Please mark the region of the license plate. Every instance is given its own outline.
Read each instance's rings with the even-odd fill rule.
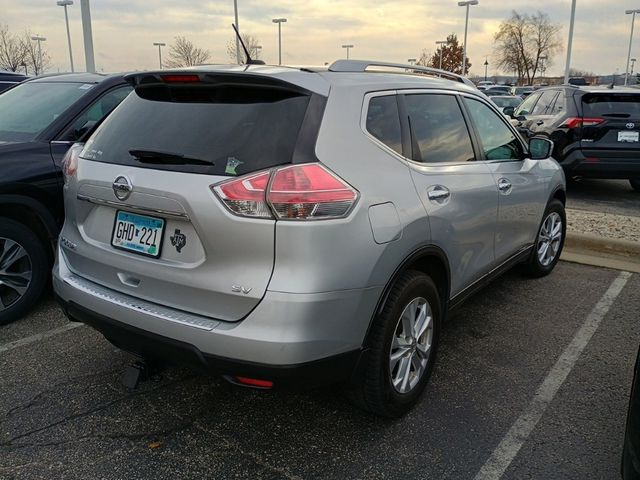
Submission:
[[[618,141],[621,142],[630,143],[639,142],[640,140],[640,132],[636,131],[621,131],[619,132],[618,133]]]
[[[165,220],[160,218],[135,214],[123,211],[117,211],[116,213],[111,243],[113,247],[120,249],[137,253],[155,258],[159,257],[164,232]]]

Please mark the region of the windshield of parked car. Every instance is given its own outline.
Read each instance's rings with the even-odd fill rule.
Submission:
[[[504,97],[496,96],[492,97],[492,101],[500,108],[511,107],[517,107],[522,103],[522,99],[518,97]]]
[[[60,115],[71,105],[89,90],[93,84],[65,83],[28,82],[17,86],[5,92],[0,95],[0,143],[27,142],[33,140],[50,125]]]

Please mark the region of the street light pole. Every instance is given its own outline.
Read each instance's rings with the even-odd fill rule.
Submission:
[[[282,55],[281,28],[281,24],[287,22],[287,18],[277,18],[272,20],[273,23],[277,23],[278,25],[278,34],[279,56],[279,63],[277,64],[281,65],[282,63]]]
[[[625,74],[625,86],[628,85],[629,73],[629,67],[631,56],[632,45],[634,30],[634,25],[635,21],[636,13],[640,13],[640,9],[633,10],[626,10],[624,14],[632,14],[632,18],[631,31],[629,45],[627,58],[627,62]]]
[[[572,0],[572,4],[571,13],[569,33],[567,52],[564,83],[568,85],[569,77],[571,62],[572,48],[573,36],[575,20],[576,0]]]
[[[254,46],[253,51],[255,59],[259,59],[259,53],[262,48],[263,47],[259,45],[255,45],[257,46]]]
[[[43,60],[41,46],[41,42],[46,41],[46,38],[38,35],[31,36],[31,40],[37,41],[38,45],[39,66],[37,68],[35,73],[38,75],[42,73],[43,65]]]
[[[638,60],[635,58],[631,58],[631,65],[630,76],[633,77],[634,68],[635,62]]]
[[[545,61],[549,58],[545,55],[541,55],[539,58],[539,59],[541,62],[540,70],[542,75],[543,78],[545,74]]]
[[[409,64],[413,66],[414,65],[417,63],[417,59],[415,58],[411,58],[407,60]]]
[[[153,45],[158,47],[159,61],[159,68],[162,69],[162,61],[161,48],[167,45],[165,44],[167,43],[158,42],[154,42]]]
[[[488,63],[488,58],[487,56],[484,63],[485,69],[485,76],[484,80],[487,81],[488,73],[488,69],[489,61]]]
[[[240,45],[238,36],[240,35],[240,30],[238,16],[238,11],[237,0],[234,0],[234,5],[235,25],[238,32],[238,35],[236,35],[236,50],[237,64],[241,64]]]
[[[354,48],[354,46],[353,44],[349,44],[347,45],[342,45],[342,48],[345,48],[347,53],[346,55],[347,61],[349,58],[349,50],[352,48]]]
[[[448,43],[445,39],[445,41],[438,41],[434,42],[439,46],[440,53],[439,58],[439,69],[442,70],[443,51],[444,45],[446,45]]]
[[[74,65],[72,51],[70,32],[67,7],[74,4],[73,0],[60,0],[56,2],[58,6],[63,6],[64,8],[66,28],[67,33],[68,45],[70,61],[71,72],[74,72]]]
[[[86,72],[96,73],[94,54],[91,19],[90,8],[90,0],[80,0],[83,31],[86,68]]]
[[[470,5],[479,5],[479,0],[467,0],[465,1],[459,1],[458,6],[466,7],[465,31],[464,36],[463,54],[462,71],[462,76],[466,75],[467,53],[467,42],[468,26]]]

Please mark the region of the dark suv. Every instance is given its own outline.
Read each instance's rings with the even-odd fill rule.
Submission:
[[[64,74],[28,80],[0,94],[0,198],[0,325],[19,318],[36,302],[47,284],[53,261],[55,241],[64,218],[62,194],[63,181],[61,167],[62,158],[73,143],[81,140],[128,95],[132,88],[124,82],[122,75]]]
[[[546,135],[555,143],[553,156],[562,165],[568,178],[582,177],[620,179],[628,179],[635,190],[640,192],[640,90],[630,88],[582,87],[564,85],[539,90],[528,97],[512,114],[518,128],[525,136]]]
[[[28,76],[15,72],[11,72],[5,71],[0,70],[0,93],[8,89],[16,84],[26,80]]]

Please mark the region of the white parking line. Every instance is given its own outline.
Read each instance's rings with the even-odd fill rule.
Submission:
[[[64,326],[27,337],[2,345],[0,345],[0,353],[6,352],[22,346],[30,344],[62,333],[85,325],[82,323],[69,323]]]
[[[528,406],[520,415],[499,444],[474,478],[474,480],[496,480],[500,479],[532,432],[540,419],[571,371],[603,319],[631,276],[630,272],[621,272],[587,317],[585,321],[550,371],[538,389]]]

